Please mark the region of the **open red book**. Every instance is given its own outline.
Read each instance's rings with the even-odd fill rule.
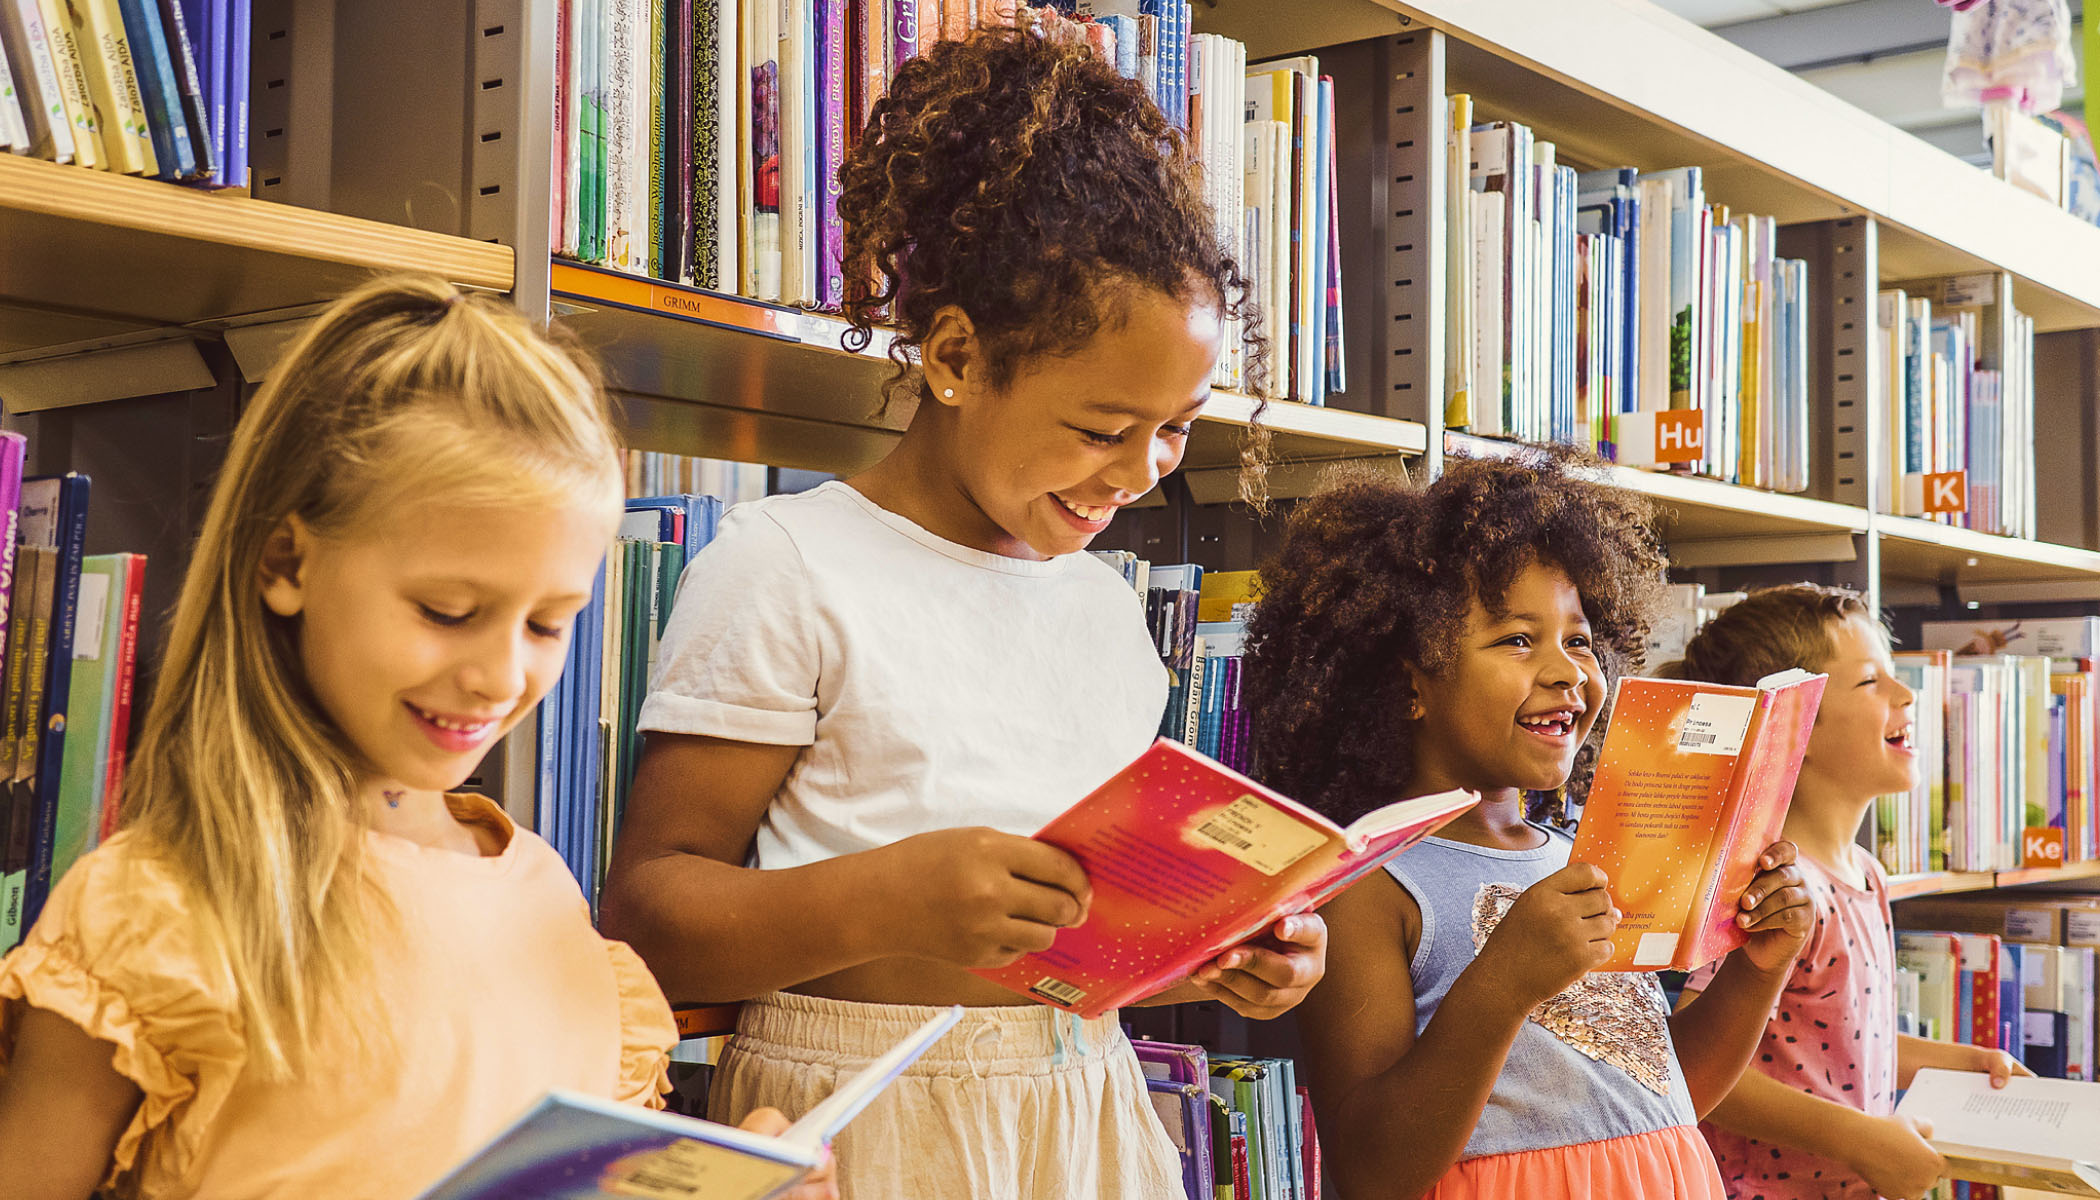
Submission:
[[[1345,828],[1176,742],[1163,739],[1035,836],[1072,854],[1086,871],[1095,895],[1086,923],[1060,932],[1050,949],[977,974],[1047,1004],[1092,1018],[1163,989],[1284,917],[1309,911],[1477,802],[1471,792],[1451,792],[1402,801],[1367,814]]]
[[[1779,835],[1827,677],[1796,670],[1771,675],[1751,687],[1631,677],[1619,682],[1600,758],[1570,860],[1595,865],[1609,876],[1611,897],[1622,913],[1605,970],[1692,970],[1742,945],[1747,938],[1734,920],[1739,899],[1756,873],[1756,860]]]

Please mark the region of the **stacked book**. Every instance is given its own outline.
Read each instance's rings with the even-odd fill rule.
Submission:
[[[8,431],[0,434],[0,637],[0,832],[0,951],[15,945],[32,925],[51,889],[77,859],[114,831],[134,710],[133,689],[146,558],[137,554],[88,555],[85,551],[90,483],[84,474],[24,479],[26,441]]]
[[[568,661],[558,682],[540,705],[536,739],[535,828],[563,858],[595,908],[641,747],[637,724],[661,636],[685,563],[714,537],[721,510],[721,501],[709,496],[669,495],[628,500],[626,515],[587,605],[576,617]]]
[[[1311,56],[1249,66],[1241,43],[1191,31],[1187,0],[1099,0],[1040,8],[986,0],[559,0],[552,239],[558,254],[578,261],[768,302],[838,310],[847,296],[837,173],[898,66],[939,40],[961,39],[984,27],[1023,27],[1053,39],[1084,43],[1146,88],[1199,165],[1222,243],[1242,264],[1274,347],[1260,378],[1251,378],[1239,328],[1228,329],[1216,385],[1317,404],[1344,386],[1333,84]]]
[[[1516,121],[1474,122],[1471,96],[1459,94],[1448,100],[1446,424],[1478,434],[1580,445],[1629,465],[1663,465],[1775,491],[1800,492],[1808,488],[1808,284],[1806,263],[1778,257],[1776,221],[1708,203],[1699,167],[1641,173],[1629,168],[1581,173],[1557,162],[1556,148]]]
[[[1939,299],[1892,289],[1879,293],[1878,340],[1882,368],[1875,373],[1878,406],[1886,415],[1888,473],[1881,502],[1885,510],[2013,537],[2033,538],[2036,527],[2034,394],[2034,322],[1986,289],[1950,279],[1937,288]],[[1988,349],[1987,316],[2003,324],[2000,348]],[[1963,473],[1964,488],[1949,491],[1942,482],[1952,473]]]
[[[252,0],[0,0],[0,150],[115,172],[220,188],[246,187]]]

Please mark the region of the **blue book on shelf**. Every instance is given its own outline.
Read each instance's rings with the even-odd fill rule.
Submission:
[[[628,512],[655,509],[665,514],[667,521],[660,527],[663,541],[681,541],[687,562],[712,540],[717,530],[724,507],[720,499],[712,496],[684,494],[629,499],[626,504]],[[673,538],[670,518],[675,514],[682,518],[683,538]]]
[[[424,1200],[575,1200],[619,1196],[689,1196],[699,1200],[765,1200],[788,1189],[822,1161],[827,1143],[876,1096],[955,1025],[964,1010],[951,1006],[844,1083],[781,1135],[770,1136],[569,1092],[554,1091],[420,1198]]]
[[[85,542],[90,482],[86,475],[71,472],[63,476],[25,480],[21,491],[21,543],[57,550],[48,664],[43,681],[42,729],[38,734],[33,789],[34,813],[32,856],[25,886],[21,929],[32,927],[49,892],[56,835],[56,809],[62,785],[64,742],[71,687],[74,635],[77,627],[79,586]]]
[[[248,145],[250,112],[249,96],[251,76],[252,0],[230,0],[231,15],[227,48],[227,129],[223,176],[225,186],[244,189],[248,187],[249,161]]]
[[[133,59],[136,79],[145,108],[150,136],[163,179],[187,179],[196,173],[196,156],[191,143],[180,86],[156,0],[119,0],[119,9]]]

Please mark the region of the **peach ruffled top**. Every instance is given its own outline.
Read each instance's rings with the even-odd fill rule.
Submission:
[[[117,1147],[108,1184],[116,1194],[152,1198],[413,1197],[554,1087],[655,1106],[664,1092],[667,1051],[677,1038],[670,1011],[654,979],[630,948],[597,935],[575,880],[544,840],[516,828],[493,803],[477,795],[448,797],[455,818],[493,832],[501,853],[476,859],[377,833],[367,833],[365,865],[398,910],[396,932],[375,953],[376,980],[353,1017],[322,1030],[313,1065],[297,1080],[270,1083],[253,1072],[231,981],[187,920],[185,891],[170,872],[121,834],[84,858],[60,881],[26,942],[0,961],[0,1070],[11,1055],[24,1004],[52,1012],[113,1046],[115,1069],[138,1085],[144,1099]]]

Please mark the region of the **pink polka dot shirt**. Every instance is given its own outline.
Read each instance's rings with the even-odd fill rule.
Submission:
[[[1893,1111],[1896,1075],[1896,1037],[1893,986],[1893,936],[1885,874],[1873,856],[1856,846],[1850,848],[1867,885],[1856,889],[1804,854],[1797,863],[1816,908],[1816,923],[1775,1008],[1749,1067],[1804,1092],[1878,1116]],[[1732,1200],[1873,1200],[1874,1189],[1842,1164],[1796,1148],[1769,1144],[1706,1123],[1701,1125]],[[1686,988],[1702,989],[1716,968],[1709,966],[1694,974]]]

